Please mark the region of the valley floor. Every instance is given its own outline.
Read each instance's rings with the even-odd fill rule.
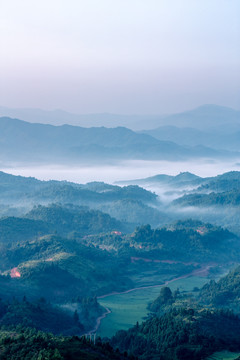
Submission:
[[[209,265],[205,265],[204,270],[202,267],[199,271],[199,276],[195,273],[188,274],[166,281],[162,284],[140,287],[132,289],[119,293],[114,293],[105,295],[98,298],[99,303],[111,311],[101,321],[100,325],[97,329],[97,335],[104,337],[111,337],[119,330],[126,330],[135,325],[137,321],[140,322],[148,317],[149,310],[147,310],[147,305],[159,295],[160,288],[167,284],[170,287],[172,291],[178,289],[181,291],[191,292],[194,287],[201,287],[209,280],[206,275],[206,271]]]

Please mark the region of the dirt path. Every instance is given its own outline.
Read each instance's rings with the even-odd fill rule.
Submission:
[[[96,333],[96,332],[98,329],[101,323],[101,320],[105,318],[107,315],[111,313],[111,310],[108,308],[104,306],[103,307],[105,308],[106,312],[105,312],[100,316],[97,318],[95,327],[93,327],[95,328],[91,330],[85,335],[91,335],[95,333]]]
[[[198,269],[194,270],[190,273],[180,276],[164,282],[165,283],[155,285],[151,285],[140,287],[135,288],[131,289],[121,292],[114,292],[103,295],[97,297],[97,299],[102,299],[112,295],[119,295],[128,293],[139,290],[144,289],[153,288],[168,285],[168,284],[176,281],[179,280],[193,276],[197,276],[201,275],[202,276],[206,276],[211,266],[212,265],[205,265]]]
[[[102,299],[108,297],[108,296],[126,294],[135,291],[144,289],[160,287],[165,286],[169,284],[178,280],[179,280],[194,276],[205,276],[209,273],[208,272],[211,267],[211,265],[203,265],[198,269],[194,270],[190,273],[180,276],[164,282],[164,283],[160,284],[141,287],[139,287],[131,289],[121,292],[114,292],[103,295],[97,297],[97,299]],[[107,315],[111,313],[110,309],[106,307],[103,307],[107,310],[104,314],[97,318],[95,328],[88,332],[88,336],[89,335],[96,333],[101,323],[101,320],[105,318]]]

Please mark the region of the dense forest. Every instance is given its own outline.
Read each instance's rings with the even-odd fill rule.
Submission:
[[[6,360],[10,359],[15,360],[21,359],[32,360],[76,360],[80,359],[87,360],[96,360],[100,359],[113,360],[118,360],[129,359],[134,360],[134,357],[128,357],[127,353],[121,354],[117,351],[113,350],[112,346],[108,343],[102,343],[100,339],[97,338],[95,344],[84,337],[79,337],[75,336],[71,337],[65,337],[61,336],[57,337],[49,333],[38,331],[32,328],[24,328],[20,326],[7,328],[4,326],[0,328],[0,342],[1,360]]]
[[[225,349],[236,351],[240,350],[240,318],[228,311],[217,310],[212,311],[201,309],[182,308],[178,310],[173,310],[159,317],[155,317],[135,326],[127,331],[119,331],[111,340],[111,344],[123,351],[127,349],[129,353],[139,357],[139,359],[148,359],[177,360],[183,359],[200,360],[217,351]]]
[[[181,198],[174,201],[174,204],[184,206],[225,206],[223,205],[232,206],[239,206],[240,204],[240,189],[233,189],[233,190],[221,192],[219,193],[212,192],[209,194],[194,194],[186,195]]]
[[[203,304],[211,305],[217,307],[223,307],[231,309],[240,314],[240,306],[239,302],[240,294],[240,268],[239,266],[230,272],[226,276],[221,278],[217,283],[213,279],[203,287],[200,292],[200,299]]]
[[[119,330],[111,340],[111,344],[123,351],[127,349],[129,353],[139,357],[139,359],[155,359],[159,358],[164,360],[173,359],[203,359],[217,351],[228,350],[232,352],[240,352],[240,311],[239,304],[240,290],[239,275],[240,269],[238,266],[228,274],[220,279],[217,283],[212,280],[200,289],[196,288],[194,293],[185,293],[178,290],[172,292],[170,288],[166,286],[161,288],[159,295],[148,307],[151,312],[149,319],[141,324],[138,323],[132,328],[127,331]]]

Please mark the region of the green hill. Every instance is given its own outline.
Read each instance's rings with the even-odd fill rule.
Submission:
[[[231,308],[240,314],[240,306],[239,302],[240,296],[240,266],[239,266],[224,277],[222,277],[217,283],[213,280],[209,283],[203,286],[200,292],[200,301],[206,304],[212,305],[218,307],[222,307]]]
[[[95,344],[87,340],[83,336],[82,338],[75,336],[70,337],[56,336],[29,328],[18,327],[7,328],[3,327],[0,332],[0,342],[1,360],[6,360],[10,359],[15,360],[21,359],[30,360],[48,359],[49,360],[97,360],[101,359],[106,360],[119,360],[128,359],[127,354],[122,355],[118,351],[114,351],[112,347],[107,343],[103,343],[98,338]]]
[[[177,360],[183,359],[200,360],[217,351],[225,350],[240,351],[240,319],[229,312],[219,311],[210,311],[202,309],[187,309],[183,308],[179,310],[174,310],[159,317],[155,317],[135,326],[127,331],[119,331],[111,340],[111,344],[122,351],[127,351],[141,359],[150,359]]]
[[[218,193],[212,192],[209,194],[202,194],[197,193],[193,194],[185,195],[182,197],[173,201],[173,205],[188,206],[193,206],[197,207],[199,206],[203,207],[216,206],[231,206],[235,207],[240,205],[240,189],[234,189],[234,190],[223,192]]]
[[[106,214],[99,211],[69,205],[64,207],[56,204],[53,204],[46,207],[40,205],[33,208],[30,212],[26,214],[26,218],[47,223],[50,228],[62,236],[69,236],[82,237],[86,235],[93,234],[109,232],[114,230],[119,232],[127,228],[120,222]]]
[[[132,241],[141,246],[141,254],[147,249],[148,253],[157,258],[166,259],[185,261],[195,261],[200,262],[215,261],[220,262],[236,260],[238,257],[237,253],[239,248],[239,238],[232,233],[219,227],[196,221],[189,220],[179,222],[167,228],[153,229],[148,225],[137,228],[130,241]]]

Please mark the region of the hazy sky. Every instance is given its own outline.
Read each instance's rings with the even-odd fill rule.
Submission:
[[[212,103],[240,108],[240,0],[234,0],[4,0],[0,0],[0,105],[12,107],[36,107],[46,109],[59,108],[78,113],[108,112],[121,113],[169,113],[183,110],[207,103]]]

